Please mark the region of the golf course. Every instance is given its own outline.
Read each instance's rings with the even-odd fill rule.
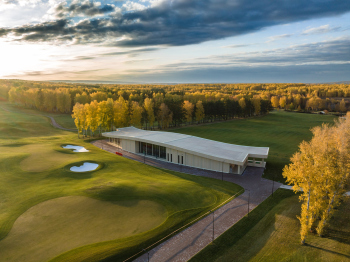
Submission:
[[[0,102],[0,167],[2,171],[0,175],[0,260],[19,261],[98,261],[103,260],[122,261],[216,206],[241,190],[240,186],[231,183],[159,169],[106,152],[90,144],[91,140],[78,138],[76,133],[58,129],[51,126],[50,119],[37,110],[24,109],[5,102]],[[265,173],[267,178],[283,181],[281,171],[302,140],[309,140],[311,136],[310,128],[324,123],[332,123],[335,118],[331,116],[291,113],[275,111],[266,116],[255,118],[243,119],[171,130],[170,131],[183,133],[234,144],[271,147]],[[74,128],[73,120],[69,115],[59,114],[45,114],[54,118],[59,125],[70,129]],[[80,166],[85,162],[98,163],[98,167],[95,171],[77,173],[69,170],[73,166]],[[89,152],[76,152],[62,147],[69,144],[83,147]],[[296,200],[295,212],[299,204]]]
[[[0,102],[0,230],[0,261],[81,261],[85,260],[98,261],[108,258],[112,261],[122,261],[216,206],[241,190],[241,186],[213,179],[193,176],[155,168],[106,152],[90,144],[88,140],[78,139],[77,134],[51,127],[49,118],[40,115],[40,112],[16,107],[7,103]],[[77,173],[70,171],[70,166],[79,166],[84,162],[92,162],[100,165],[95,171]],[[61,147],[68,144],[82,146],[89,151],[80,153]],[[70,116],[59,115],[57,122],[63,126],[68,123]]]

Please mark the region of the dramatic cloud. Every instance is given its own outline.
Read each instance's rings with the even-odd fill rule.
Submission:
[[[342,14],[350,11],[350,1],[328,0],[312,0],[308,1],[298,0],[280,0],[276,1],[264,0],[251,0],[248,5],[247,0],[171,0],[155,1],[142,1],[151,5],[146,8],[129,1],[124,5],[134,11],[114,12],[98,18],[90,17],[97,15],[109,13],[114,10],[112,5],[102,6],[96,2],[86,1],[79,3],[75,1],[69,5],[60,4],[57,8],[57,13],[63,19],[32,25],[25,25],[20,27],[0,29],[0,35],[13,35],[20,41],[71,41],[71,43],[99,43],[110,45],[127,47],[153,45],[170,45],[174,46],[200,43],[206,41],[220,39],[256,31],[266,27],[298,21]],[[89,17],[77,21],[77,17],[70,17],[82,15]]]
[[[68,7],[66,2],[63,2],[57,5],[54,10],[55,15],[60,18],[66,17],[68,16],[73,17],[83,15],[93,17],[91,16],[102,15],[111,12],[115,10],[115,7],[111,5],[106,5],[102,6],[100,2],[93,2],[89,0],[82,1],[74,0]]]

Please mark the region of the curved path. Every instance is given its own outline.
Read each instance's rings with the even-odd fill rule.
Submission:
[[[101,140],[91,142],[92,144],[109,152],[113,153],[118,152],[122,153],[124,157],[157,167],[195,175],[220,179],[240,185],[245,189],[245,192],[231,201],[176,235],[156,246],[153,246],[148,249],[149,252],[142,255],[142,251],[126,261],[136,261],[134,262],[149,261],[154,262],[187,261],[209,244],[216,238],[223,233],[242,218],[248,213],[248,200],[249,202],[249,210],[252,210],[268,197],[271,193],[279,188],[282,184],[262,178],[264,168],[248,167],[241,176],[200,169],[174,164],[159,160],[142,156],[124,151],[107,143],[107,141]]]
[[[43,116],[49,118],[51,121],[51,125],[56,128],[67,131],[71,131],[75,132],[78,130],[68,129],[63,127],[57,123],[53,117],[47,115],[37,114],[33,114],[22,112],[20,113],[24,114],[38,116]],[[5,108],[1,107],[0,107],[2,110],[12,113],[16,113],[18,112],[11,111]]]

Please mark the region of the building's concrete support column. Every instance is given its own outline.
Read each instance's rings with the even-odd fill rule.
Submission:
[[[240,174],[240,165],[238,165],[238,174]]]

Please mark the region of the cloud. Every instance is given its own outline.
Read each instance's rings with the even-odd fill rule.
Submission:
[[[129,50],[112,52],[96,54],[83,56],[77,56],[72,58],[61,60],[62,61],[72,61],[87,60],[98,59],[96,58],[106,57],[119,56],[126,55],[131,58],[132,57],[136,57],[147,52],[158,51],[156,50],[160,50],[163,48],[153,47],[149,47],[147,48],[143,48],[133,49]],[[133,61],[142,61],[140,60],[130,60]],[[144,61],[146,61],[145,58]],[[1,31],[0,34],[1,36]]]
[[[300,45],[291,46],[287,48],[282,48],[259,52],[246,52],[216,56],[209,56],[171,64],[165,65],[158,69],[163,72],[171,72],[212,69],[239,68],[250,68],[277,67],[288,67],[292,66],[296,67],[300,66],[313,65],[318,66],[325,65],[329,66],[340,65],[350,65],[350,38],[343,38],[334,40]]]
[[[241,48],[250,46],[255,45],[257,44],[235,44],[233,45],[224,46],[221,48]]]
[[[322,34],[332,32],[338,31],[342,28],[340,27],[331,27],[328,25],[323,25],[323,26],[307,29],[302,32],[302,35],[309,35]]]
[[[283,35],[278,35],[270,37],[268,38],[270,39],[266,42],[272,42],[277,40],[291,37],[293,34],[281,34]]]
[[[154,45],[163,45],[176,46],[194,44],[248,33],[260,30],[265,27],[310,19],[343,14],[350,11],[350,1],[326,0],[321,5],[316,1],[286,0],[285,1],[253,0],[247,4],[246,0],[163,0],[152,3],[144,1],[146,8],[131,7],[133,2],[136,6],[137,1],[128,1],[132,11],[116,12],[109,13],[113,8],[100,5],[96,2],[86,1],[79,4],[75,1],[69,6],[60,5],[57,10],[57,14],[62,16],[60,20],[12,28],[4,28],[3,35],[10,35],[14,33],[19,41],[45,42],[70,41],[75,44],[85,44],[98,43],[124,47],[130,47]],[[50,24],[61,24],[64,20],[64,26],[56,28],[59,30],[52,30]],[[103,13],[103,16],[97,18],[89,17]],[[85,15],[84,19],[77,19],[78,15]],[[68,14],[75,17],[64,17]]]
[[[81,1],[75,0],[69,5],[68,6],[66,2],[62,2],[55,6],[54,11],[55,16],[59,18],[80,16],[82,15],[91,17],[104,14],[115,11],[115,6],[110,4],[104,5],[102,6],[100,2],[94,2],[89,0]]]

